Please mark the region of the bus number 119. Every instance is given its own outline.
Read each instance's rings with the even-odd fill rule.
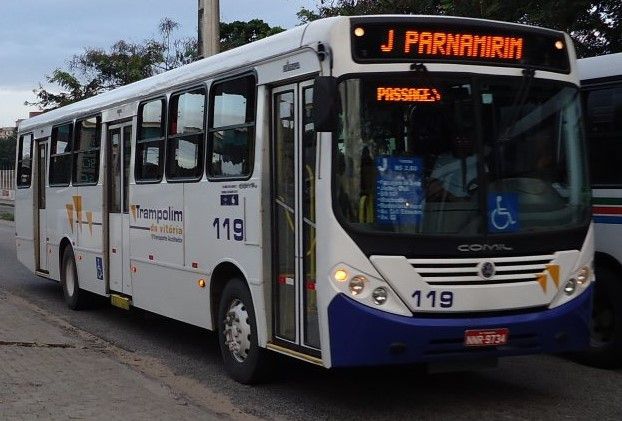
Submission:
[[[231,240],[231,235],[233,232],[233,240],[238,241],[244,241],[244,222],[240,219],[236,219],[232,220],[228,218],[221,219],[219,218],[215,218],[212,226],[216,229],[216,233],[217,239],[221,239],[221,233],[223,238],[229,241]],[[220,231],[222,226],[222,232]]]
[[[421,307],[423,301],[429,301],[430,307],[434,308],[438,305],[442,308],[451,308],[453,305],[454,296],[453,292],[449,291],[444,291],[438,292],[433,290],[426,294],[427,295],[422,296],[422,291],[417,290],[411,295],[414,299],[416,307]]]

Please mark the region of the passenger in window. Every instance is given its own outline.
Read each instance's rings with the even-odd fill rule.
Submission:
[[[427,200],[441,202],[462,201],[469,200],[473,189],[477,187],[476,183],[477,179],[477,158],[474,149],[474,144],[473,137],[467,133],[460,133],[451,136],[450,150],[438,156],[428,182],[427,191]]]

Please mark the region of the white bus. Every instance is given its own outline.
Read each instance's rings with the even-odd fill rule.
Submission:
[[[593,216],[596,248],[595,267],[598,278],[594,294],[594,308],[591,346],[587,357],[589,362],[595,365],[607,367],[621,366],[622,360],[622,169],[616,158],[622,156],[622,53],[614,54],[578,60],[578,71],[582,86],[588,147],[590,158],[591,182],[593,190]]]
[[[19,129],[16,227],[18,259],[38,275],[60,281],[67,304],[77,310],[91,293],[110,297],[112,304],[126,308],[134,306],[217,332],[227,372],[238,381],[248,383],[261,379],[270,350],[329,368],[390,364],[466,362],[475,364],[502,356],[578,350],[588,346],[591,307],[593,243],[575,54],[569,37],[561,32],[507,23],[449,17],[379,16],[371,17],[339,17],[318,21],[21,122]]]

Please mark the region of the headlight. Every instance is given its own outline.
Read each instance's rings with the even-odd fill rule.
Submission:
[[[365,287],[367,280],[364,276],[358,275],[359,276],[354,276],[350,281],[349,286],[350,292],[355,296],[360,295],[363,291]]]
[[[579,285],[584,285],[589,282],[591,274],[591,269],[587,266],[583,266],[578,272],[576,276],[576,280]]]
[[[348,276],[348,272],[342,269],[339,269],[335,271],[334,275],[334,279],[339,282],[344,282],[347,280]]]
[[[572,295],[575,291],[577,284],[577,279],[576,281],[573,277],[566,282],[566,283],[564,287],[564,291],[568,296]]]
[[[375,304],[379,305],[383,305],[387,300],[388,296],[387,290],[383,287],[377,287],[372,293],[372,298]]]

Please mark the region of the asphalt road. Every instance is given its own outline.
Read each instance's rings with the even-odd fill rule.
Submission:
[[[15,260],[14,226],[0,223],[0,288],[22,297],[74,325],[140,357],[153,359],[196,386],[199,394],[215,394],[225,398],[241,411],[261,418],[313,420],[322,419],[384,419],[388,420],[430,418],[454,419],[622,419],[622,370],[608,371],[585,367],[568,360],[552,356],[517,357],[503,360],[497,368],[471,372],[426,374],[417,369],[389,368],[345,370],[326,370],[285,358],[279,359],[278,368],[271,383],[252,387],[239,385],[227,377],[221,364],[215,335],[198,328],[140,311],[127,312],[112,307],[103,301],[87,311],[72,312],[64,306],[59,284],[33,276]]]

